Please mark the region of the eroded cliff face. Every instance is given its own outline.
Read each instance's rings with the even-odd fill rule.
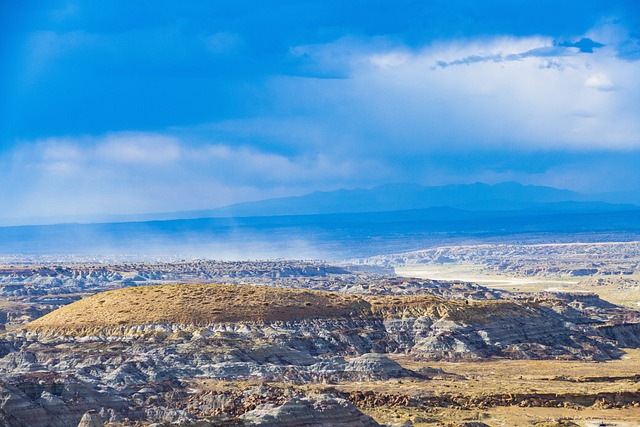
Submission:
[[[621,322],[619,323],[600,325],[597,330],[604,336],[613,340],[621,347],[632,348],[640,348],[640,323],[633,323]]]
[[[262,285],[291,288],[324,290],[352,294],[380,295],[385,294],[430,294],[450,299],[499,299],[504,292],[485,288],[471,283],[459,282],[440,282],[432,280],[396,277],[392,270],[369,267],[346,267],[334,266],[321,262],[289,260],[228,262],[199,260],[195,261],[163,263],[73,264],[69,265],[37,264],[0,265],[0,300],[5,300],[7,304],[0,304],[0,329],[19,329],[29,322],[70,303],[94,294],[113,289],[171,283],[228,283]]]
[[[138,312],[124,323],[125,312],[114,317],[98,310],[117,310],[116,301],[129,307],[131,301],[143,303],[145,292],[154,295],[158,290],[152,288],[121,290],[114,294],[98,294],[44,317],[24,329],[5,334],[0,340],[0,375],[3,379],[0,403],[0,419],[8,426],[76,426],[88,411],[95,411],[105,423],[128,419],[161,422],[185,422],[197,419],[200,413],[183,404],[186,394],[184,381],[196,378],[231,381],[260,380],[299,384],[317,384],[409,378],[428,379],[429,373],[405,369],[386,355],[402,353],[424,359],[452,360],[485,358],[607,360],[620,356],[613,333],[562,299],[501,300],[478,302],[450,301],[431,296],[347,296],[320,292],[284,291],[280,294],[264,291],[272,300],[266,306],[260,289],[240,288],[193,288],[195,293],[183,292],[180,297],[156,298],[158,312],[145,317]],[[193,297],[218,297],[229,294],[234,297],[221,300],[211,313],[204,313]],[[177,309],[188,310],[189,303],[197,314],[192,320]],[[162,321],[168,316],[175,316],[180,322]]]
[[[370,353],[406,353],[429,359],[460,359],[497,357],[526,358],[553,358],[605,360],[619,356],[611,327],[606,329],[574,312],[567,316],[542,305],[515,302],[495,313],[488,313],[483,317],[477,313],[466,319],[463,313],[413,313],[409,310],[402,313],[383,313],[379,316],[347,316],[267,322],[228,322],[203,325],[161,324],[75,327],[69,330],[39,328],[6,334],[3,340],[6,356],[0,360],[0,369],[19,372],[45,369],[60,372],[78,369],[77,363],[86,363],[87,359],[61,356],[68,353],[82,354],[103,346],[99,360],[87,360],[102,363],[109,360],[110,347],[118,364],[123,351],[133,354],[153,352],[153,361],[162,362],[165,354],[181,356],[170,363],[173,369],[197,369],[207,375],[224,376],[225,369],[218,369],[221,363],[255,364],[263,376],[271,363],[275,366],[292,365],[304,367],[339,356],[352,356]],[[247,368],[243,372],[251,373],[253,369]],[[486,306],[488,312],[494,307]],[[636,333],[630,329],[630,336]]]

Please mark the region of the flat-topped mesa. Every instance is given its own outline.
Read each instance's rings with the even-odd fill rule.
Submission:
[[[505,319],[525,316],[530,317],[538,317],[542,315],[541,310],[536,310],[537,304],[528,301],[524,302],[517,302],[509,300],[489,300],[472,302],[457,300],[450,300],[430,295],[389,295],[379,296],[362,296],[370,305],[370,316],[385,319],[420,318],[427,318],[433,320],[447,320],[464,324],[479,324],[490,323],[500,319]]]
[[[219,284],[207,285],[182,284],[132,287],[104,292],[83,299],[63,307],[28,324],[25,329],[29,331],[81,331],[85,329],[173,324],[187,326],[201,326],[222,323],[269,323],[328,318],[348,318],[352,319],[379,318],[427,317],[434,320],[443,319],[483,323],[496,314],[504,316],[515,315],[522,312],[522,306],[509,301],[491,301],[479,302],[469,305],[464,302],[447,300],[429,295],[395,296],[364,296],[312,290],[303,290],[262,286]]]
[[[327,318],[363,315],[370,312],[368,302],[356,296],[329,292],[260,286],[217,284],[182,284],[170,285],[130,287],[96,294],[63,307],[24,326],[29,331],[58,330],[80,330],[87,328],[152,325],[159,324],[191,325],[198,326],[220,323],[251,322],[267,323],[315,318]]]
[[[588,326],[594,322],[575,311],[560,312],[539,302],[506,300],[474,301],[448,300],[431,295],[407,295],[368,296],[250,285],[193,285],[189,284],[134,287],[100,293],[65,306],[27,325],[25,335],[18,332],[16,337],[69,341],[141,340],[145,342],[172,342],[208,339],[247,349],[259,342],[310,353],[314,357],[323,354],[351,354],[407,352],[426,358],[476,358],[496,356],[520,358],[592,358],[600,361],[619,355],[609,340]]]

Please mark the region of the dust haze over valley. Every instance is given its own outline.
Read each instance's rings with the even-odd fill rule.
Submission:
[[[541,189],[508,184],[529,194],[516,201],[478,203],[479,210],[435,207],[373,212],[272,215],[266,207],[255,207],[266,215],[93,224],[67,224],[0,228],[5,243],[0,258],[0,318],[4,332],[0,339],[3,404],[0,408],[2,425],[195,425],[490,425],[638,425],[640,398],[638,363],[640,343],[640,216],[634,205],[548,200],[531,196]],[[489,192],[500,191],[500,186],[480,186]],[[284,203],[265,200],[265,206]]]
[[[0,427],[188,427],[232,426],[545,427],[640,427],[640,69],[640,7],[632,0],[433,2],[393,1],[139,1],[31,0],[0,3],[0,340]]]

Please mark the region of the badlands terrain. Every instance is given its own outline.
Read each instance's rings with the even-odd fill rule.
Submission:
[[[349,426],[639,426],[640,420],[640,317],[637,310],[639,246],[636,242],[574,245],[487,245],[446,247],[331,265],[323,262],[285,260],[229,262],[209,261],[96,263],[78,259],[67,263],[12,259],[0,266],[0,322],[4,331],[0,337],[0,426],[172,426],[251,425],[286,426],[320,425]]]
[[[366,264],[393,267],[401,275],[448,280],[456,279],[476,282],[490,287],[514,291],[549,291],[594,292],[611,302],[632,307],[640,307],[640,242],[626,242],[526,244],[493,244],[439,247],[418,251],[373,257],[358,261]]]

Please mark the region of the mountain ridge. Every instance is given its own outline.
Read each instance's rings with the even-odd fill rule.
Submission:
[[[124,217],[119,221],[95,223],[68,223],[48,225],[29,225],[0,227],[0,254],[78,254],[83,256],[95,254],[170,255],[209,257],[220,259],[272,258],[345,259],[420,249],[437,243],[474,239],[515,237],[524,234],[540,234],[552,239],[589,233],[596,239],[605,234],[624,240],[637,239],[640,234],[640,206],[618,205],[600,201],[578,200],[586,197],[572,191],[507,183],[492,185],[478,183],[473,185],[426,187],[411,185],[389,185],[374,189],[342,190],[252,203],[224,211],[192,211],[191,215],[176,213],[164,218],[156,216],[149,219]],[[352,212],[357,206],[361,212]]]
[[[56,220],[51,217],[30,218],[21,221],[0,219],[0,227],[30,225],[44,225],[74,223],[88,224],[93,223],[139,222],[186,219],[278,216],[406,211],[419,209],[446,208],[468,211],[516,211],[526,209],[539,209],[556,210],[563,204],[577,210],[593,210],[597,203],[598,209],[611,210],[640,208],[630,203],[632,199],[617,195],[588,195],[569,190],[545,186],[525,185],[514,182],[491,184],[477,182],[472,184],[456,184],[437,186],[426,186],[408,183],[386,184],[370,188],[341,189],[328,191],[317,191],[303,195],[274,198],[238,203],[211,209],[188,210],[142,214],[128,214],[80,215],[60,217]]]
[[[301,215],[310,214],[355,213],[393,211],[446,207],[466,210],[482,210],[503,209],[505,205],[518,208],[531,203],[569,201],[590,201],[587,196],[569,190],[538,186],[524,185],[513,182],[508,182],[492,185],[478,182],[473,184],[456,184],[440,186],[424,186],[416,184],[386,184],[368,189],[364,188],[342,189],[331,191],[318,191],[303,195],[269,199],[251,202],[244,202],[201,212],[211,216],[265,216],[295,214]],[[499,202],[490,203],[478,209],[481,202],[490,202],[494,200]]]

